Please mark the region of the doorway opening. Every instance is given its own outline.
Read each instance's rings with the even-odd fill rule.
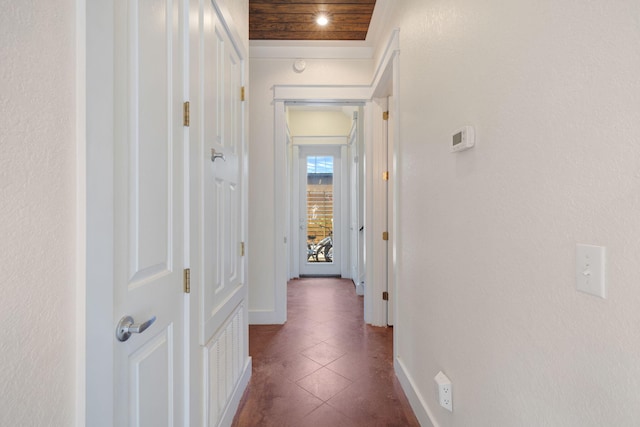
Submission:
[[[356,285],[365,271],[359,267],[364,265],[363,252],[357,249],[363,246],[364,236],[353,231],[360,229],[363,222],[362,190],[356,184],[361,181],[362,165],[358,159],[358,152],[362,150],[363,142],[360,119],[363,106],[356,104],[308,104],[286,104],[287,150],[289,185],[288,215],[289,219],[289,278],[302,277],[339,277],[352,279]]]
[[[370,86],[350,86],[274,85],[274,104],[275,157],[275,211],[274,236],[275,270],[274,307],[269,321],[277,323],[287,322],[287,284],[290,279],[300,277],[300,256],[306,256],[308,234],[301,227],[299,210],[292,207],[300,205],[299,183],[294,162],[299,162],[299,148],[305,144],[332,145],[340,147],[341,165],[347,188],[342,195],[344,201],[341,205],[344,220],[339,227],[333,224],[333,260],[341,259],[340,277],[354,280],[357,293],[364,296],[364,321],[374,326],[385,326],[396,323],[389,316],[388,306],[395,303],[395,288],[387,282],[395,276],[397,237],[393,212],[396,206],[397,169],[396,164],[395,148],[386,144],[387,138],[397,133],[397,127],[383,123],[396,117],[397,103],[388,100],[397,89],[397,74],[393,72],[397,59],[397,31],[393,36]],[[317,133],[312,135],[298,134],[293,120],[297,110],[316,110],[324,108],[335,109],[352,108],[351,124],[352,130],[347,137],[328,134],[323,120],[305,120]],[[338,230],[344,238],[339,242]]]

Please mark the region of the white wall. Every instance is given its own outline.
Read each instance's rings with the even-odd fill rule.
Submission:
[[[636,0],[596,1],[401,0],[395,17],[389,17],[389,27],[400,26],[400,182],[398,270],[399,302],[396,325],[399,360],[439,426],[633,426],[640,420],[640,286],[640,59],[639,4]],[[575,291],[575,246],[577,242],[607,246],[607,300]],[[452,155],[448,149],[452,131],[463,125],[476,126],[478,145],[470,151]],[[433,378],[441,369],[453,382],[453,414],[439,407]]]
[[[312,111],[288,109],[288,117],[287,122],[292,136],[347,136],[352,128],[353,120],[353,113],[345,113],[341,111]]]
[[[74,0],[47,2],[25,0],[20,2],[3,1],[0,18],[0,172],[0,271],[2,296],[0,302],[0,426],[71,426],[74,421],[75,354],[74,345],[75,194],[74,15]]]
[[[302,73],[296,73],[293,69],[293,59],[265,59],[251,58],[249,79],[251,88],[249,99],[249,116],[251,117],[249,135],[249,151],[250,155],[249,168],[249,239],[248,254],[251,261],[249,268],[249,302],[250,320],[255,319],[257,313],[261,313],[261,319],[268,319],[275,309],[275,285],[274,274],[275,256],[286,256],[286,254],[274,254],[274,226],[276,219],[274,215],[274,194],[285,189],[274,188],[274,125],[273,86],[277,84],[350,85],[370,84],[372,74],[372,61],[368,59],[354,60],[307,59],[307,69]]]

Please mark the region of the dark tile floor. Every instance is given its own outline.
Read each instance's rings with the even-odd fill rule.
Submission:
[[[392,353],[393,329],[368,326],[363,322],[363,299],[355,294],[353,282],[342,279],[312,278],[291,281],[288,286],[288,322],[284,325],[250,326],[250,353],[253,359],[253,371],[251,380],[233,423],[237,427],[291,427],[415,426],[419,425],[394,374]]]

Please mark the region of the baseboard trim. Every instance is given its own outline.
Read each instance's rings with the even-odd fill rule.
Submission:
[[[344,277],[340,274],[300,274],[299,277],[300,279],[309,278],[347,278],[345,277]]]
[[[219,427],[230,427],[237,412],[241,400],[251,377],[252,369],[252,361],[251,357],[248,357],[242,374],[239,380],[219,423]]]
[[[282,319],[278,312],[274,311],[249,311],[248,323],[251,325],[266,325],[283,324],[287,321]]]
[[[356,295],[363,296],[365,292],[365,287],[364,282],[360,282],[355,285]]]
[[[409,402],[419,422],[422,427],[440,427],[436,420],[421,394],[418,391],[412,378],[408,373],[406,368],[401,360],[397,356],[394,360],[394,367],[396,375]]]

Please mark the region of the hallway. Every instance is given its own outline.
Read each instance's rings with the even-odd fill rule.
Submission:
[[[419,426],[393,371],[393,329],[367,326],[363,320],[363,299],[356,295],[351,280],[321,278],[291,280],[288,285],[288,322],[284,325],[250,325],[250,354],[253,359],[253,374],[233,424],[238,427],[294,426],[298,427],[323,426],[404,426]]]

